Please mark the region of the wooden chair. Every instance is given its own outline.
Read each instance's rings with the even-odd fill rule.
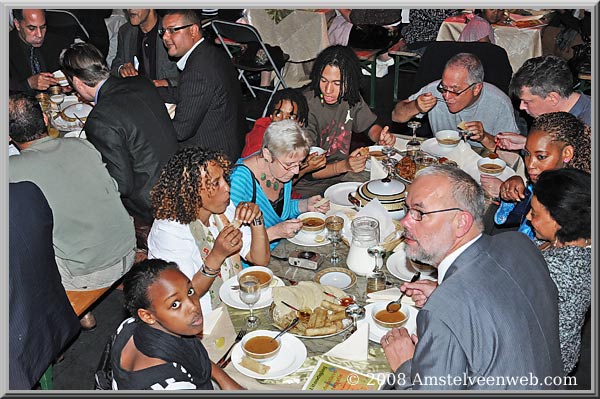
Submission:
[[[400,72],[412,73],[415,74],[419,66],[420,61],[421,57],[418,53],[414,53],[409,51],[391,50],[387,52],[394,60],[394,78],[393,101],[398,102],[399,73]]]

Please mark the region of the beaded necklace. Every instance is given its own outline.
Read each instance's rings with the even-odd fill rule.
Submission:
[[[267,177],[266,173],[262,172],[260,176],[260,180],[265,182],[265,184],[267,188],[271,188],[275,191],[279,191],[280,182],[276,179],[275,178],[272,180],[268,178]],[[257,165],[258,167],[258,156],[256,159]]]

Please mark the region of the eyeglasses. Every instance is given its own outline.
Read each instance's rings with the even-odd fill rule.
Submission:
[[[283,163],[276,157],[274,157],[281,166],[281,167],[287,171],[290,171],[296,168],[300,169],[303,165],[304,164],[300,162],[289,165],[287,165]]]
[[[191,23],[193,24],[189,24],[177,27],[163,28],[158,29],[158,34],[161,38],[162,37],[167,33],[169,33],[171,35],[180,30],[190,27],[195,24]]]
[[[441,94],[448,93],[455,96],[459,96],[466,91],[478,83],[478,82],[473,83],[466,88],[457,92],[446,88],[443,86],[441,80],[437,87],[437,89]]]
[[[455,210],[458,211],[463,211],[462,209],[454,207],[455,208],[450,208],[432,211],[427,212],[423,212],[419,210],[411,208],[410,208],[405,204],[403,204],[403,209],[405,213],[405,214],[409,214],[413,220],[417,221],[421,221],[423,216],[426,215],[430,214],[446,212]]]

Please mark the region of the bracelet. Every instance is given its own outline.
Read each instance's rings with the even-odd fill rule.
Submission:
[[[215,278],[219,275],[219,271],[218,271],[215,273],[211,273],[207,272],[207,270],[208,268],[203,265],[201,269],[200,268],[200,273],[205,276],[209,278]],[[214,269],[209,269],[212,270]]]
[[[252,226],[263,226],[264,224],[264,217],[261,213],[261,215],[253,219],[252,223],[251,221]]]
[[[209,267],[205,264],[204,263],[204,268],[210,272],[218,274],[220,272],[220,268],[218,269],[213,269]]]

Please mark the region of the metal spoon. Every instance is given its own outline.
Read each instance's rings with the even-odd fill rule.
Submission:
[[[272,341],[275,340],[282,335],[290,330],[297,325],[300,319],[297,317],[294,319],[293,319],[291,323],[286,327],[282,330],[275,336],[271,339]]]
[[[406,291],[395,301],[393,301],[387,304],[386,309],[387,311],[391,313],[399,311],[401,307],[401,301],[404,296],[405,296],[406,292]],[[412,283],[417,281],[420,277],[421,272],[417,272],[411,279],[410,282]]]
[[[304,320],[304,319],[308,320],[310,317],[310,313],[306,312],[307,311],[302,311],[291,305],[283,301],[280,302],[282,303],[293,310],[294,310],[299,313],[300,318]]]

